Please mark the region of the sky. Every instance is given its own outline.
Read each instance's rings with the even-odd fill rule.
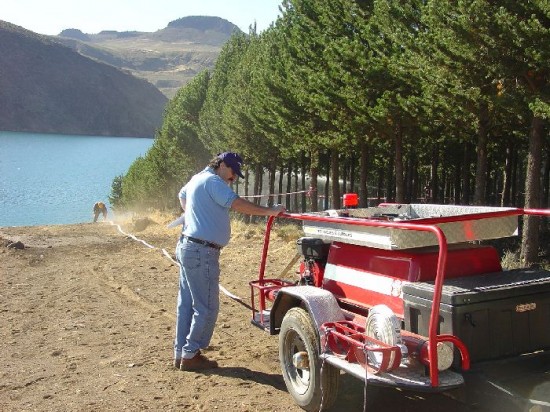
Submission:
[[[221,17],[236,25],[244,32],[248,32],[248,27],[256,22],[258,31],[263,31],[277,18],[282,0],[2,0],[0,8],[0,19],[22,27],[39,34],[56,35],[65,29],[73,28],[89,34],[94,34],[103,30],[152,32],[165,28],[169,22],[183,17],[200,15]]]

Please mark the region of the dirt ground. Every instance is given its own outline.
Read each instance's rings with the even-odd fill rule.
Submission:
[[[221,309],[211,346],[206,352],[207,356],[218,361],[221,368],[203,373],[183,372],[172,368],[172,348],[178,275],[177,265],[166,255],[173,255],[179,228],[166,229],[167,220],[152,219],[146,228],[137,221],[123,223],[120,228],[108,222],[71,225],[0,228],[0,411],[121,411],[125,410],[184,411],[299,411],[287,392],[280,371],[278,356],[278,338],[251,325],[249,281],[257,277],[262,241],[262,226],[242,226],[235,231],[229,246],[222,251],[222,286],[242,299],[242,303],[221,294]],[[369,392],[369,410],[434,411],[444,408],[447,412],[484,409],[471,408],[447,396],[410,394],[388,389]],[[338,401],[333,411],[364,410],[363,383],[346,375],[342,380]],[[295,254],[295,243],[275,230],[268,267],[268,273],[280,273]],[[8,244],[19,241],[25,245],[24,249],[9,248]],[[152,248],[136,239],[143,239]]]

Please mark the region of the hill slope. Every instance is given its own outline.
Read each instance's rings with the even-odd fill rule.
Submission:
[[[123,136],[152,137],[162,122],[162,116],[167,99],[152,85],[144,80],[138,79],[111,66],[89,59],[50,39],[6,22],[0,21],[0,130],[48,133]]]
[[[75,29],[64,29],[55,39],[79,52],[83,55],[128,71],[137,76],[148,80],[170,98],[174,96],[177,90],[204,69],[212,69],[224,43],[228,40],[232,33],[241,29],[223,18],[203,16],[189,16],[172,21],[165,28],[152,33],[132,31],[127,32],[103,31],[97,34],[87,34]]]

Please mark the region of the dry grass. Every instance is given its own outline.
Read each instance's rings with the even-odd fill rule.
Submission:
[[[128,228],[133,231],[150,235],[161,236],[166,235],[172,238],[180,231],[181,227],[169,228],[166,226],[180,216],[175,213],[161,212],[157,210],[151,210],[147,211],[134,211],[115,215],[114,222]],[[259,218],[255,223],[246,223],[242,215],[231,215],[231,237],[232,241],[239,240],[263,242],[266,226],[266,218]],[[280,223],[276,221],[272,229],[272,240],[277,239],[287,243],[295,244],[296,240],[304,234],[301,225],[286,222]]]
[[[514,251],[506,250],[503,255],[501,260],[501,264],[504,270],[519,269],[525,267],[520,258],[520,251],[518,250]],[[550,262],[546,258],[546,254],[541,251],[539,255],[540,262],[534,266],[539,267],[546,270],[550,270]]]
[[[518,269],[523,267],[523,266],[519,257],[519,252],[517,251],[515,252],[508,250],[506,251],[505,251],[503,256],[501,260],[501,264],[503,268],[503,269],[507,270]]]

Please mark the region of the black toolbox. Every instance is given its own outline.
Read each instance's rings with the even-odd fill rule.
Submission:
[[[475,276],[445,280],[441,298],[439,326],[438,334],[452,334],[461,339],[467,346],[472,362],[517,355],[550,348],[550,271],[541,270],[519,269]],[[405,329],[424,336],[428,336],[429,324],[434,286],[434,282],[417,282],[403,285],[404,315]]]

